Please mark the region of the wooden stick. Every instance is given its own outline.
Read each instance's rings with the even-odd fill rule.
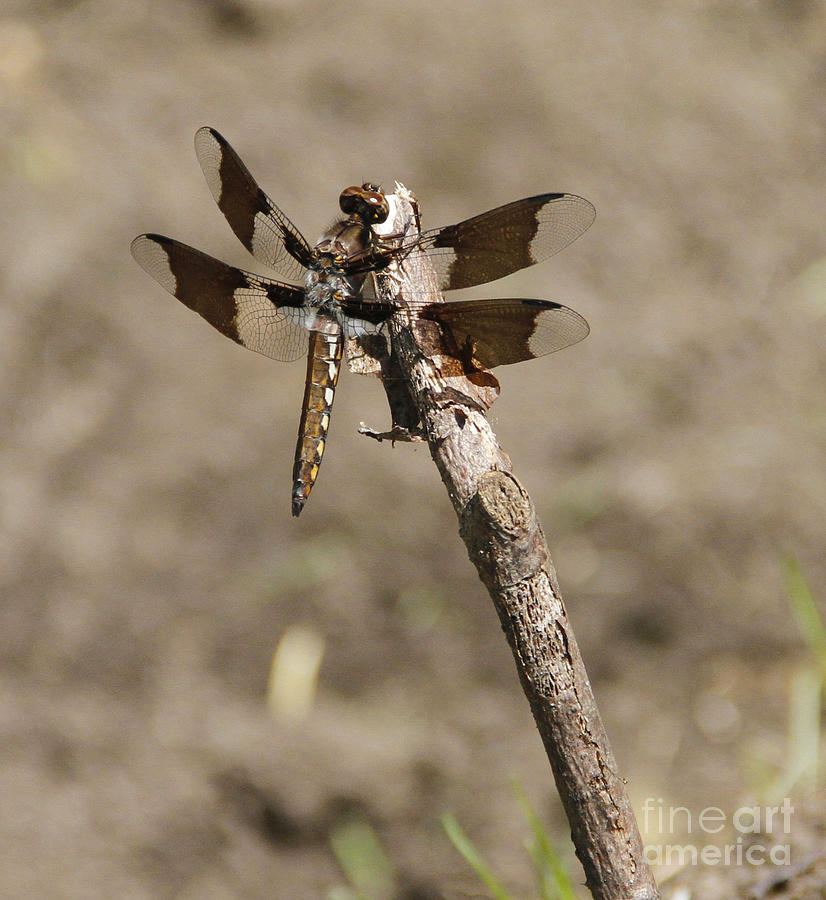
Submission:
[[[636,821],[598,712],[593,693],[562,600],[547,543],[530,497],[514,475],[509,457],[501,449],[484,413],[492,400],[490,381],[480,386],[465,378],[446,377],[447,365],[440,353],[440,334],[434,323],[421,321],[404,305],[407,299],[421,300],[423,290],[439,301],[434,274],[423,254],[413,251],[400,267],[376,278],[377,295],[402,307],[391,323],[393,351],[434,460],[459,518],[459,530],[471,559],[492,598],[514,656],[519,676],[546,750],[592,896],[601,900],[656,900],[660,895],[644,853]],[[415,198],[398,184],[392,229],[397,235],[417,226]],[[406,421],[393,423],[410,430],[409,412]]]

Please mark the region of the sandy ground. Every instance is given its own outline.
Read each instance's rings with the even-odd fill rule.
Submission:
[[[517,776],[569,858],[566,828],[546,761],[494,613],[457,536],[455,516],[425,449],[372,443],[356,434],[357,423],[389,424],[381,386],[367,378],[342,378],[325,465],[301,520],[289,517],[290,477],[304,366],[279,364],[232,345],[165,294],[129,258],[130,238],[145,230],[171,234],[236,264],[254,267],[211,201],[191,149],[196,127],[213,124],[229,138],[266,189],[312,240],[334,216],[340,188],[360,180],[403,181],[419,195],[427,227],[448,223],[522,196],[561,189],[587,196],[599,209],[594,228],[555,260],[474,292],[474,296],[538,296],[569,303],[592,323],[588,341],[557,356],[498,371],[504,390],[490,418],[541,512],[572,619],[623,774],[642,823],[645,798],[686,807],[696,819],[684,833],[648,821],[650,843],[731,844],[743,832],[699,833],[696,816],[711,805],[726,813],[791,796],[796,808],[785,841],[799,863],[824,824],[824,794],[790,775],[789,716],[809,658],[784,594],[781,557],[793,551],[821,602],[826,565],[826,333],[826,6],[813,0],[743,2],[447,4],[300,3],[255,1],[7,3],[0,14],[0,529],[0,897],[224,898],[325,897],[347,881],[332,849],[353,821],[370,824],[393,867],[392,884],[372,896],[466,898],[481,888],[443,833],[438,815],[452,810],[517,897],[535,896],[523,819],[509,785]],[[302,719],[274,715],[266,701],[271,658],[284,634],[322,655],[317,688]],[[766,866],[687,867],[663,889],[728,899],[766,875]]]

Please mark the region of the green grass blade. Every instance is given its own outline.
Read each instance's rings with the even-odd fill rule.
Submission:
[[[791,554],[787,554],[783,561],[784,576],[787,594],[798,622],[800,630],[820,668],[824,678],[826,678],[826,627],[796,558]]]
[[[514,779],[512,783],[513,791],[525,817],[530,825],[533,834],[534,844],[531,850],[531,855],[537,875],[542,900],[577,900],[574,888],[562,859],[556,850],[547,830],[530,804],[522,786]]]
[[[462,829],[453,815],[446,813],[441,818],[442,825],[447,835],[457,850],[465,859],[484,883],[495,900],[510,900],[508,893],[494,875],[474,845]]]
[[[801,785],[807,792],[814,789],[817,782],[819,763],[820,737],[820,711],[822,684],[822,677],[815,667],[809,666],[797,671],[792,678],[789,718],[789,723],[787,776],[790,790],[792,785]]]
[[[367,900],[389,896],[394,889],[395,879],[393,868],[386,856],[373,829],[367,822],[357,820],[341,823],[335,827],[330,836],[331,845],[341,867],[358,896]]]

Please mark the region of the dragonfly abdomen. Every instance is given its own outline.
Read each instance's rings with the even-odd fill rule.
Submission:
[[[342,360],[343,338],[341,326],[334,320],[318,316],[310,333],[306,384],[294,464],[292,500],[292,515],[299,516],[316,479],[325,447],[335,389]]]

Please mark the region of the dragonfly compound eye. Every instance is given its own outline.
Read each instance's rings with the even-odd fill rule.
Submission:
[[[341,210],[349,216],[355,216],[369,224],[377,224],[385,221],[389,214],[389,205],[383,192],[374,185],[368,183],[359,187],[353,186],[346,188],[340,195],[339,202]]]

